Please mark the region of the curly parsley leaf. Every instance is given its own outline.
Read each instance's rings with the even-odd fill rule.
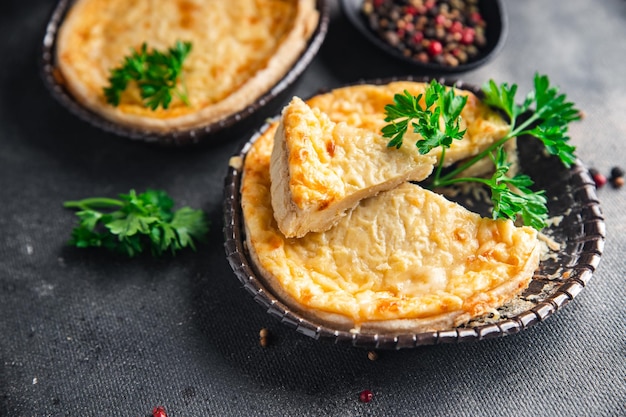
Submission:
[[[448,89],[433,79],[424,93],[415,97],[406,90],[401,94],[394,95],[394,104],[385,105],[385,122],[392,122],[381,129],[383,137],[391,138],[387,146],[400,148],[410,124],[414,132],[420,134],[421,138],[415,143],[421,154],[426,154],[439,145],[449,147],[453,140],[462,138],[465,132],[460,130],[460,114],[467,100],[467,96],[460,96],[455,94],[453,89]],[[421,105],[422,97],[424,101],[425,107]]]
[[[182,69],[184,61],[191,51],[192,43],[178,41],[165,53],[155,50],[148,51],[147,43],[143,43],[139,51],[133,50],[130,55],[125,57],[121,66],[110,71],[109,84],[103,90],[107,102],[114,106],[118,106],[120,102],[122,93],[127,89],[129,82],[135,82],[139,89],[144,105],[155,111],[160,105],[164,110],[169,107],[174,95],[178,96],[185,104],[189,104],[183,81],[182,89],[178,89],[179,80],[182,76]]]
[[[530,188],[534,183],[530,177],[523,174],[519,174],[513,177],[506,176],[511,166],[507,162],[506,153],[501,146],[497,152],[496,156],[491,158],[495,166],[495,170],[492,176],[486,183],[491,188],[493,207],[493,218],[508,218],[515,221],[518,215],[522,218],[523,224],[534,228],[540,230],[546,226],[546,221],[548,216],[547,201],[544,191],[534,191]]]
[[[89,198],[77,201],[66,201],[63,207],[78,209],[77,215],[79,222],[72,232],[70,244],[81,248],[100,247],[132,257],[149,250],[154,256],[160,256],[167,252],[174,254],[185,247],[196,248],[196,241],[203,241],[209,228],[209,224],[203,212],[186,207],[173,212],[174,201],[163,191],[150,189],[138,195],[133,189],[127,194],[119,194],[119,199],[103,198]]]
[[[505,112],[511,120],[514,120],[523,112],[526,105],[522,106],[518,106],[516,103],[515,98],[518,86],[514,84],[510,86],[506,83],[504,83],[497,85],[494,80],[490,80],[487,84],[484,85],[482,89],[485,95],[483,102],[491,107],[498,108]]]
[[[409,122],[413,119],[417,119],[422,118],[425,112],[420,103],[423,96],[422,93],[416,97],[412,95],[406,90],[401,94],[395,94],[393,99],[395,104],[389,104],[385,106],[385,110],[386,116],[384,120],[391,123],[382,128],[382,133],[384,137],[391,139],[387,147],[395,147],[398,149],[402,146],[404,136],[408,129]]]
[[[545,75],[534,74],[534,90],[528,93],[522,105],[515,105],[516,84],[510,87],[505,83],[498,85],[492,80],[482,88],[485,95],[484,103],[505,112],[511,120],[512,128],[506,138],[526,135],[531,135],[542,141],[549,153],[558,157],[566,167],[570,167],[576,160],[574,155],[575,147],[570,144],[567,132],[569,123],[580,119],[580,111],[576,109],[574,103],[567,101],[566,95],[561,93],[558,88],[550,85],[549,78]],[[534,106],[534,110],[528,119],[520,121],[520,115]]]

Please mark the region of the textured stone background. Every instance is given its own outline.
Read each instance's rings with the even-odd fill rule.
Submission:
[[[474,343],[435,346],[383,353],[377,362],[368,361],[364,350],[318,342],[290,330],[268,315],[244,292],[227,264],[222,245],[222,187],[228,159],[246,138],[245,134],[205,148],[175,150],[152,147],[103,133],[75,118],[50,97],[38,74],[37,59],[45,25],[54,5],[51,0],[7,0],[0,17],[0,275],[0,416],[147,416],[155,405],[164,405],[170,417],[207,416],[373,416],[377,415],[482,416],[624,415],[626,402],[625,315],[626,189],[603,188],[598,192],[606,219],[607,237],[603,258],[588,287],[575,300],[545,322],[513,336]],[[529,91],[535,71],[547,74],[587,115],[570,129],[581,160],[607,174],[613,165],[626,165],[623,141],[626,136],[626,43],[626,1],[591,2],[583,0],[509,0],[505,2],[509,23],[508,38],[499,56],[480,68],[459,78],[479,85],[490,78],[520,84],[520,91]],[[66,200],[149,187],[166,189],[179,204],[205,209],[213,221],[210,240],[198,253],[186,252],[172,260],[123,260],[102,253],[76,250],[65,246],[75,218],[60,205]],[[359,79],[409,74],[414,70],[387,58],[358,35],[333,0],[331,27],[322,49],[294,92],[302,96]],[[266,326],[274,337],[266,349],[258,345],[258,331]],[[370,404],[359,403],[357,394],[365,388],[375,393]]]

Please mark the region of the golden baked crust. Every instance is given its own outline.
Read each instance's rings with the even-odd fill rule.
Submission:
[[[244,162],[241,194],[247,246],[253,263],[274,293],[287,304],[304,315],[345,330],[393,333],[408,331],[416,332],[447,329],[461,324],[505,303],[527,286],[539,262],[540,247],[535,230],[527,227],[516,228],[511,221],[486,219],[416,185],[407,183],[362,202],[329,231],[321,233],[310,233],[299,239],[288,239],[278,230],[270,200],[270,161],[274,135],[279,123],[274,123],[251,147]]]
[[[134,0],[77,0],[70,10],[59,31],[57,43],[57,63],[66,85],[77,100],[92,110],[115,122],[154,131],[167,131],[194,127],[216,121],[249,105],[275,84],[292,66],[305,47],[318,22],[318,13],[312,0]],[[120,106],[114,107],[106,103],[102,90],[107,84],[111,69],[117,67],[132,48],[139,48],[145,42],[152,48],[164,50],[174,45],[177,40],[190,41],[193,49],[185,61],[183,74],[190,106],[175,98],[167,111],[160,108],[155,112],[143,106],[137,88],[130,88],[122,95]]]
[[[407,143],[399,149],[386,147],[389,140],[369,130],[348,126],[345,122],[335,123],[317,109],[312,109],[299,98],[295,97],[284,109],[275,137],[270,167],[272,204],[279,228],[286,237],[301,237],[311,231],[318,232],[327,230],[363,199],[408,181],[422,181],[432,172],[436,160],[434,156],[420,154],[415,146]]]
[[[378,133],[387,122],[384,121],[385,115],[384,106],[393,102],[393,96],[406,90],[415,96],[422,95],[429,84],[419,82],[407,81],[399,81],[381,85],[364,84],[338,88],[327,93],[318,95],[307,101],[310,106],[318,109],[327,114],[333,122],[345,122],[351,126],[363,128]],[[471,92],[461,89],[456,89],[456,94],[469,96],[467,102],[461,114],[461,129],[468,129],[463,140],[455,140],[446,152],[444,167],[477,154],[508,133],[509,125],[499,114],[484,104]],[[409,129],[404,140],[412,145],[420,138]],[[440,148],[434,148],[430,154],[440,156]]]

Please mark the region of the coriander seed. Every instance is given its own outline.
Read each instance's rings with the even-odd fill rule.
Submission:
[[[269,330],[265,328],[262,328],[259,333],[259,343],[261,347],[267,347],[269,343],[269,336],[270,338]]]

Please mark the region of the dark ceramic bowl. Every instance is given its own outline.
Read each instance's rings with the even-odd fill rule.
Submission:
[[[187,145],[208,142],[215,142],[232,137],[256,126],[267,117],[272,115],[292,91],[300,77],[308,67],[318,52],[327,34],[330,16],[328,0],[316,0],[316,7],[320,14],[318,24],[306,47],[292,68],[273,86],[250,105],[217,121],[202,126],[163,133],[125,126],[111,121],[89,110],[76,100],[58,79],[55,59],[56,39],[58,30],[74,0],[59,0],[48,22],[42,44],[41,56],[39,62],[43,81],[53,96],[66,108],[81,119],[102,130],[127,138],[163,145]]]
[[[496,56],[503,46],[507,35],[508,22],[503,0],[479,0],[479,6],[482,16],[486,23],[486,45],[480,48],[478,55],[466,62],[454,67],[431,62],[425,63],[404,55],[397,49],[391,46],[373,31],[361,11],[363,0],[340,0],[343,12],[348,19],[365,38],[382,50],[399,60],[412,65],[423,74],[451,74],[467,72],[483,65]]]
[[[275,296],[263,277],[256,270],[246,248],[240,193],[242,166],[229,166],[225,180],[224,199],[224,217],[225,253],[236,277],[251,296],[271,315],[298,332],[316,339],[371,349],[400,349],[428,345],[483,340],[517,333],[544,320],[574,299],[587,284],[600,261],[605,241],[605,225],[594,182],[588,170],[579,159],[569,170],[553,157],[547,156],[540,141],[530,137],[518,139],[518,150],[522,172],[531,176],[538,188],[546,190],[550,216],[562,219],[542,231],[545,235],[563,244],[554,257],[542,260],[528,288],[514,300],[498,309],[499,316],[476,319],[465,325],[440,331],[395,334],[353,333],[333,328],[304,316]],[[234,156],[244,160],[252,144],[269,126],[269,121],[257,130]],[[461,204],[470,201],[472,210],[482,211],[470,195],[462,195],[454,199]],[[482,95],[477,87],[455,82],[457,87]],[[379,79],[362,83],[385,84],[399,79]],[[429,79],[405,78],[409,80],[428,82]],[[451,85],[441,78],[442,83]]]

